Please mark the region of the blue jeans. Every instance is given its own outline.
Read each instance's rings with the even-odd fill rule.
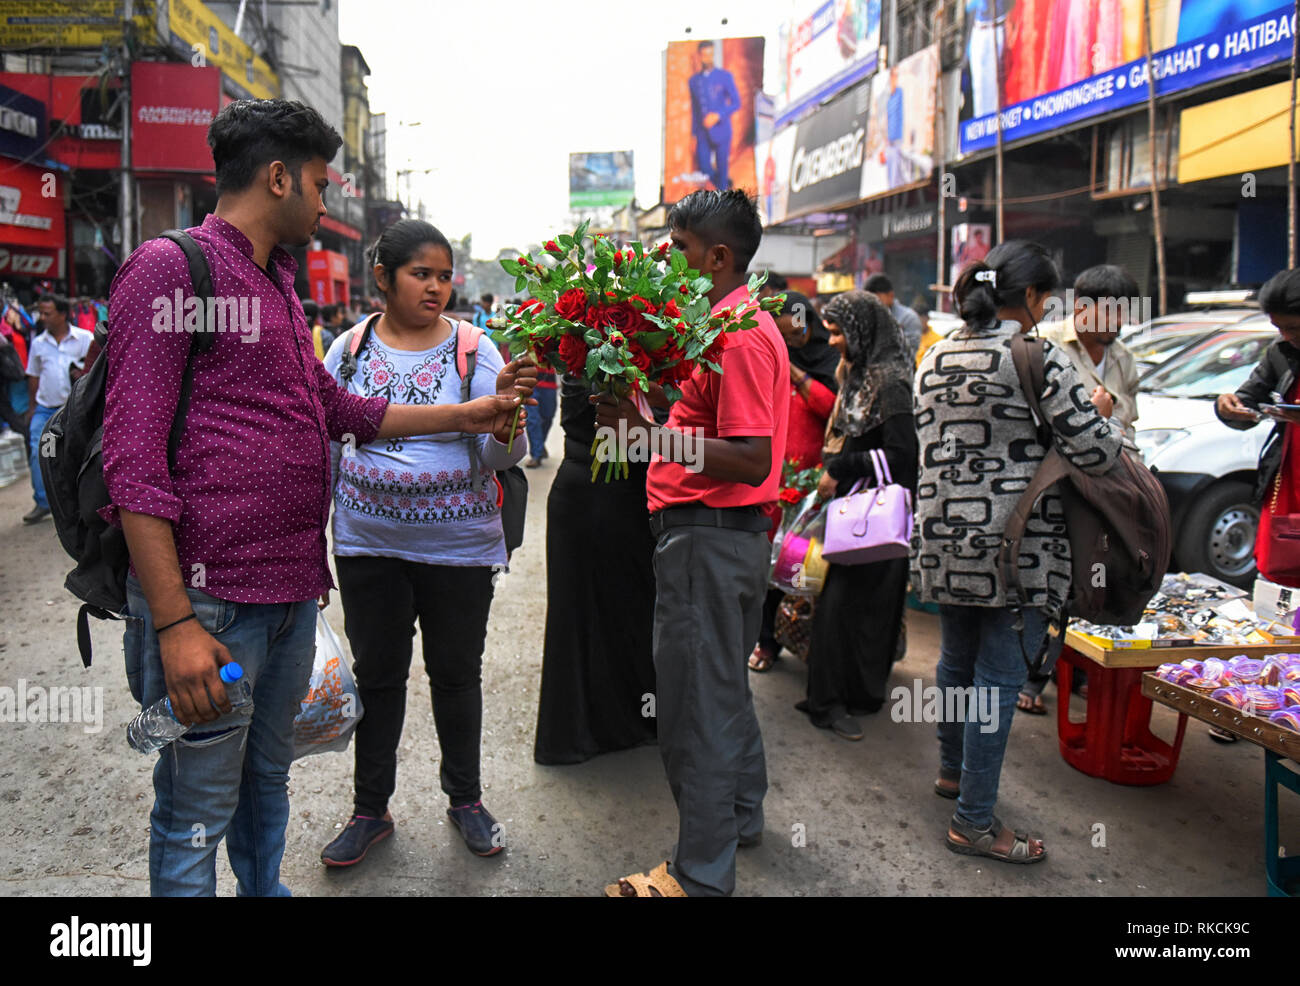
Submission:
[[[955,605],[940,605],[941,649],[936,681],[945,696],[955,694],[947,689],[974,689],[973,701],[961,703],[964,721],[941,721],[938,727],[941,764],[946,771],[961,771],[960,792],[955,815],[964,823],[983,830],[990,825],[997,799],[1000,773],[1019,692],[1028,675],[1021,646],[1032,660],[1038,653],[1047,631],[1047,618],[1039,608],[1024,608],[1024,637],[1015,630],[1016,616],[1010,609]]]
[[[535,406],[527,405],[526,428],[530,457],[539,458],[545,455],[545,441],[553,420],[556,408],[556,390],[551,388],[536,388],[532,395],[539,403]]]
[[[287,780],[293,756],[293,723],[308,688],[314,654],[315,600],[283,604],[238,604],[214,598],[197,589],[186,589],[200,624],[228,649],[253,687],[254,709],[251,717],[237,712],[203,724],[160,751],[154,771],[155,800],[150,821],[150,883],[153,896],[215,896],[215,856],[224,837],[239,896],[290,896],[279,877],[289,811]],[[167,695],[157,635],[139,583],[132,575],[127,583],[129,617],[124,637],[128,683],[145,708]]]
[[[40,470],[39,456],[40,452],[40,436],[46,424],[58,409],[46,407],[37,402],[34,409],[29,428],[29,462],[34,498],[37,507],[45,509],[49,507]]]

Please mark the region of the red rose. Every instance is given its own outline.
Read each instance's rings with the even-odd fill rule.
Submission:
[[[657,314],[658,310],[657,306],[648,300],[640,296],[633,295],[629,300],[629,303],[639,303],[643,312],[648,315],[653,315]]]
[[[797,488],[785,488],[780,491],[779,498],[783,502],[791,504],[797,504],[803,499],[803,495]]]
[[[544,248],[549,252],[556,254],[561,254],[562,252],[559,246],[553,239],[545,243]]]
[[[671,246],[669,242],[665,241],[659,245],[656,252],[661,259],[666,258],[670,252]]]
[[[668,382],[680,384],[690,379],[693,373],[694,369],[693,365],[683,360],[672,367],[665,373],[663,379]]]
[[[664,306],[664,313],[667,317],[676,318],[681,314],[675,299],[670,298]]]
[[[557,300],[555,305],[556,314],[563,318],[573,321],[579,320],[586,309],[586,293],[577,287],[564,292]]]
[[[535,298],[530,298],[519,307],[517,314],[521,315],[529,313],[537,314],[544,310],[544,304]]]
[[[620,251],[615,251],[613,258],[615,268],[621,266],[623,262],[623,253]]]
[[[689,293],[689,287],[685,284],[679,285],[679,292],[684,295]]]
[[[701,357],[703,359],[718,364],[721,359],[723,351],[726,346],[726,333],[719,333],[713,342]]]
[[[640,326],[641,322],[640,315],[633,306],[626,302],[622,302],[607,309],[607,319],[609,325],[625,334],[629,334]]]
[[[591,305],[586,310],[583,322],[586,326],[599,329],[608,324],[608,315],[609,309],[602,305]]]
[[[631,361],[634,365],[644,373],[648,373],[652,365],[652,361],[650,357],[640,345],[633,343],[628,346],[628,354]]]
[[[559,345],[559,355],[566,365],[570,374],[579,377],[585,373],[585,365],[588,353],[588,347],[584,340],[575,335],[567,334],[561,338]]]

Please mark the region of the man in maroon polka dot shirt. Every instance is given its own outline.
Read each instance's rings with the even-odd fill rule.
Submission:
[[[111,503],[104,514],[124,529],[132,560],[125,639],[128,680],[144,706],[167,696],[178,719],[197,727],[161,751],[154,772],[155,802],[151,816],[150,877],[154,895],[209,895],[215,892],[215,852],[224,837],[241,895],[287,895],[278,877],[288,815],[287,778],[293,750],[292,727],[312,667],[316,600],[332,587],[324,539],[330,501],[330,440],[361,444],[377,438],[437,433],[491,433],[508,440],[517,404],[531,392],[537,369],[510,363],[498,378],[498,394],[459,405],[397,405],[347,394],[315,358],[311,332],[293,288],[296,263],[283,247],[309,243],[326,211],[327,165],[342,141],[316,111],[296,101],[247,99],[227,106],[209,128],[218,195],[215,213],[190,232],[207,256],[221,318],[208,321],[216,336],[211,350],[196,357],[192,393],[174,464],[169,469],[167,444],[192,336],[185,329],[185,299],[194,295],[184,253],[166,239],[144,243],[119,270],[111,288],[103,459]],[[253,706],[232,709],[217,669],[235,659],[253,689]]]

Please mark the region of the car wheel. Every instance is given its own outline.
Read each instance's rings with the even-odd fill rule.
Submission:
[[[1259,508],[1253,501],[1253,489],[1247,484],[1236,481],[1224,481],[1209,488],[1188,512],[1177,536],[1176,556],[1181,569],[1190,572],[1200,572],[1242,588],[1250,588],[1256,575],[1254,549],[1259,519]]]

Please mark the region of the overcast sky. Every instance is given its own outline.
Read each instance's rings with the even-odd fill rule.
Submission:
[[[667,41],[760,35],[767,38],[765,79],[775,79],[777,25],[794,15],[811,13],[816,0],[531,0],[470,0],[458,3],[429,3],[406,0],[340,0],[340,41],[359,46],[370,68],[369,89],[371,112],[388,114],[389,195],[394,170],[437,168],[427,175],[413,175],[414,200],[424,199],[430,220],[452,238],[472,231],[475,257],[492,258],[500,248],[542,241],[568,224],[568,152],[634,150],[638,205],[656,204],[662,171],[663,53]]]

